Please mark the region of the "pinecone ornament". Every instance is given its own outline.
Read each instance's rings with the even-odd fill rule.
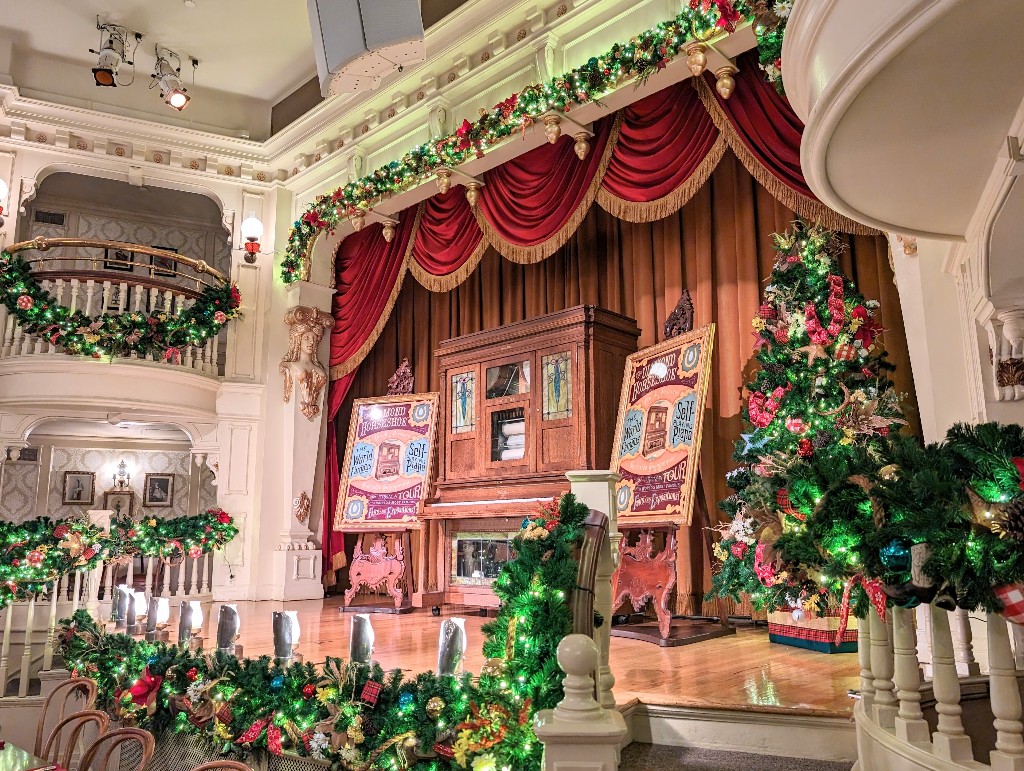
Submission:
[[[813,446],[817,449],[822,449],[830,445],[833,440],[832,436],[826,432],[822,432],[815,435],[812,440]]]
[[[1024,543],[1024,501],[1015,501],[1006,505],[1002,515],[993,522],[992,528],[1002,538]]]

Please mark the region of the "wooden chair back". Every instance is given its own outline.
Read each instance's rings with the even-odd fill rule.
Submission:
[[[44,740],[49,734],[48,726],[54,726],[73,712],[92,710],[95,705],[97,694],[97,685],[89,678],[72,678],[61,683],[46,697],[39,717],[33,754],[42,758]],[[68,710],[69,702],[73,701],[73,709]]]
[[[238,761],[226,760],[217,760],[194,767],[191,771],[252,771],[251,767]]]
[[[71,768],[74,757],[79,748],[92,740],[93,742],[104,734],[109,724],[109,718],[106,713],[96,710],[87,710],[71,714],[59,721],[48,736],[41,752],[37,756],[66,768]],[[83,735],[90,726],[95,730],[96,737],[90,737]]]
[[[153,735],[142,729],[129,727],[116,729],[102,735],[88,748],[77,771],[108,771],[108,769],[121,769],[121,771],[143,771],[151,761],[155,748],[155,741]],[[132,744],[136,744],[139,757],[138,763],[129,769],[122,761],[125,752]]]

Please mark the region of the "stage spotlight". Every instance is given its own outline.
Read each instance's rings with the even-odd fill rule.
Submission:
[[[167,49],[162,50],[158,45],[157,50],[157,59],[154,72],[152,76],[154,82],[159,88],[161,97],[166,104],[174,109],[181,111],[188,105],[190,98],[180,76],[180,57],[175,53]],[[173,67],[167,57],[174,57],[179,63],[178,67]],[[197,60],[192,59],[194,69],[198,64]]]
[[[100,49],[89,49],[92,54],[97,54],[97,65],[92,70],[96,86],[109,87],[117,87],[119,70],[123,64],[133,65],[133,61],[129,60],[126,53],[129,33],[126,28],[116,25],[100,23],[97,18],[97,29],[101,32]],[[142,35],[135,33],[136,49],[138,42],[142,39]],[[134,79],[134,69],[131,77]]]

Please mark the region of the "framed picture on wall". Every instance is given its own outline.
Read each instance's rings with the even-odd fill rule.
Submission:
[[[154,474],[145,475],[143,502],[144,507],[171,507],[173,503],[174,474]]]
[[[116,517],[131,517],[134,498],[134,493],[130,491],[120,490],[110,490],[105,493],[103,509],[113,511]]]
[[[104,251],[103,269],[108,270],[127,272],[133,272],[134,268],[133,262],[135,257],[134,252],[126,250],[108,247]]]
[[[95,505],[95,472],[77,471],[65,471],[64,476],[62,501],[64,505]]]
[[[174,277],[176,275],[176,263],[172,258],[150,255],[150,272],[153,277]],[[162,246],[155,246],[152,248],[164,251],[176,253],[179,251],[175,248]]]

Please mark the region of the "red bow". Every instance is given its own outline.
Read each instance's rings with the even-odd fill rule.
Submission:
[[[149,716],[156,712],[156,699],[163,681],[162,676],[152,674],[147,665],[139,679],[126,691],[132,698],[132,703],[139,706],[145,706]]]
[[[836,633],[835,644],[840,646],[847,630],[850,611],[850,600],[853,587],[858,583],[863,587],[883,623],[886,617],[886,608],[887,598],[882,588],[882,582],[878,579],[865,579],[863,574],[857,573],[846,584],[840,609],[840,623]]]
[[[1010,459],[1017,470],[1019,475],[1021,478],[1018,485],[1019,489],[1024,490],[1024,458],[1018,457]]]

